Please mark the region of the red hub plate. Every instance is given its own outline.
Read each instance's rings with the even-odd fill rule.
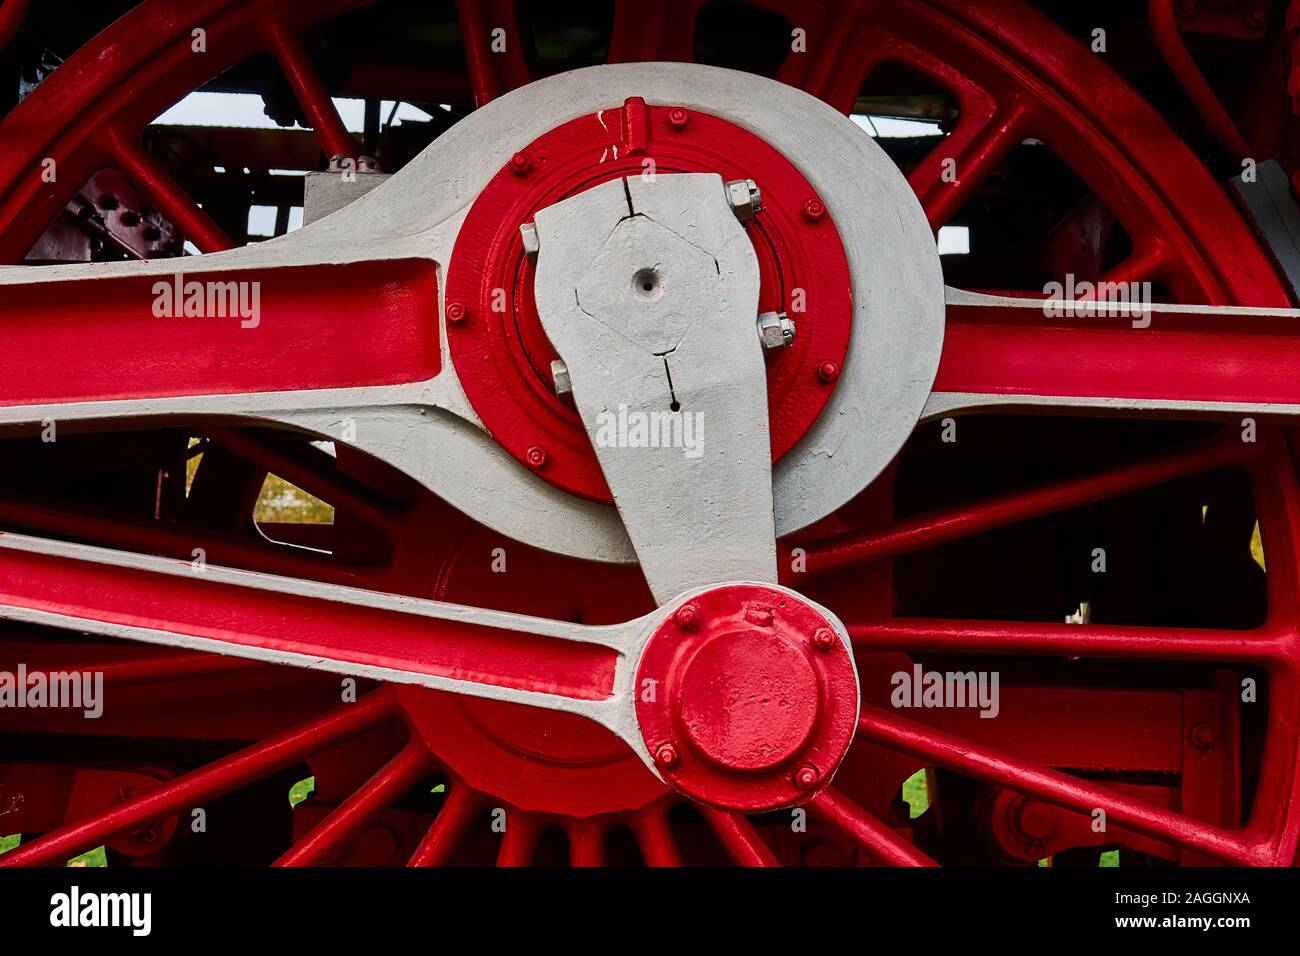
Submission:
[[[609,491],[576,409],[554,393],[550,362],[558,356],[540,325],[533,296],[533,268],[524,255],[518,228],[540,209],[596,185],[623,176],[715,172],[726,180],[752,178],[761,188],[764,210],[746,225],[761,265],[760,311],[785,311],[797,322],[794,345],[768,359],[768,389],[773,461],[790,451],[821,413],[835,380],[821,369],[830,362],[837,370],[844,362],[851,322],[851,288],[846,256],[831,217],[805,178],[782,155],[756,136],[718,117],[676,108],[647,106],[635,98],[619,109],[583,116],[555,128],[512,157],[503,157],[503,167],[473,204],[458,237],[449,266],[446,298],[450,352],[467,396],[490,432],[515,458],[560,488],[593,500],[611,501]]]
[[[653,635],[641,657],[636,682],[638,724],[647,747],[666,782],[697,801],[728,809],[757,812],[801,802],[827,783],[852,742],[857,715],[858,685],[852,657],[830,621],[814,607],[785,592],[758,585],[729,585],[697,596],[677,610]]]

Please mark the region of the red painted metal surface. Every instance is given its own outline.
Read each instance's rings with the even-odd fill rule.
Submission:
[[[370,695],[353,705],[345,705],[321,717],[288,730],[247,749],[178,778],[145,795],[106,812],[55,831],[34,842],[19,847],[0,857],[0,865],[63,865],[66,860],[98,845],[105,839],[200,804],[210,798],[260,778],[275,769],[293,764],[314,752],[393,716],[393,699],[387,690]]]
[[[6,184],[0,199],[0,262],[19,262],[73,192],[103,165],[123,167],[136,186],[203,251],[218,251],[232,244],[219,227],[139,145],[142,129],[180,98],[253,53],[272,49],[271,25],[279,19],[300,31],[308,24],[361,5],[365,0],[331,0],[310,4],[281,0],[256,4],[229,0],[196,0],[187,4],[149,3],[134,7],[89,45],[74,70],[61,74],[57,70],[41,83],[41,96],[27,98],[4,119],[7,148],[0,160],[0,181]],[[207,52],[196,56],[191,47],[193,28],[205,29]],[[51,183],[41,173],[44,160],[55,161],[58,177]],[[315,107],[319,116],[333,106],[322,102]]]
[[[808,542],[809,568],[849,626],[860,671],[888,673],[900,658],[936,653],[1208,662],[1260,670],[1270,695],[1257,788],[1243,825],[1196,774],[1180,723],[1168,738],[1169,691],[1134,688],[1130,707],[1151,739],[1140,749],[1090,726],[1083,715],[1114,703],[1113,691],[1071,687],[1069,721],[1052,725],[1063,691],[1007,725],[1003,742],[985,743],[979,718],[905,719],[887,711],[864,676],[867,709],[838,778],[808,803],[818,844],[790,846],[784,833],[739,814],[705,806],[701,818],[728,855],[745,865],[864,856],[902,865],[932,863],[890,808],[902,780],[919,768],[940,766],[1077,813],[1111,807],[1117,846],[1182,848],[1230,862],[1290,862],[1297,843],[1298,679],[1300,489],[1285,435],[1268,431],[1256,448],[1220,443],[1159,455],[1121,468],[889,522],[887,492],[875,521],[842,516],[841,536]],[[0,857],[0,862],[53,864],[309,758],[323,768],[355,763],[334,804],[282,857],[282,862],[322,862],[366,837],[368,827],[430,767],[446,777],[446,795],[407,858],[413,866],[463,861],[482,810],[502,807],[510,823],[495,852],[503,866],[532,861],[547,826],[564,830],[573,864],[605,863],[607,834],[627,826],[648,864],[677,865],[694,844],[668,817],[677,800],[605,732],[575,718],[414,689],[384,690],[287,730],[286,723],[337,699],[337,684],[314,675],[106,644],[18,643],[5,636],[6,661],[47,654],[43,666],[105,666],[129,701],[113,730],[253,742],[111,809],[70,811],[61,825]],[[847,110],[872,69],[902,59],[953,92],[962,107],[957,127],[910,174],[934,226],[947,221],[1011,147],[1027,134],[1045,138],[1104,200],[1134,239],[1134,253],[1109,278],[1157,280],[1179,301],[1285,306],[1286,297],[1266,258],[1218,185],[1161,119],[1097,59],[1027,7],[946,0],[800,9],[815,56],[790,56],[779,74]],[[1256,630],[890,617],[889,558],[1224,466],[1241,465],[1251,473],[1269,571],[1268,621]],[[358,4],[195,2],[184,7],[145,2],[97,43],[114,56],[76,55],[3,121],[7,148],[0,155],[0,255],[17,262],[76,187],[107,162],[120,164],[174,222],[208,250],[230,242],[180,189],[134,152],[135,132],[179,96],[269,40],[277,14],[291,36],[314,20]],[[1023,393],[1290,401],[1295,356],[1284,330],[1263,316],[1229,326],[1182,315],[1146,330],[1041,323],[1040,316],[957,312],[952,316],[940,387],[1009,389]],[[355,509],[385,528],[392,550],[378,562],[325,562],[238,539],[225,540],[229,563],[315,578],[594,621],[633,618],[649,600],[636,577],[518,549],[526,564],[507,594],[491,584],[481,557],[497,538],[436,506]],[[34,607],[60,606],[137,623],[186,620],[215,631],[309,648],[322,639],[372,656],[379,644],[438,673],[495,674],[499,657],[461,632],[440,643],[405,617],[262,604],[216,586],[151,587],[122,568],[13,562],[10,600]],[[124,548],[181,555],[221,537],[7,499],[0,506],[5,521]],[[691,58],[696,7],[619,2],[609,58]],[[530,76],[517,42],[508,57],[491,55],[486,25],[501,22],[518,39],[513,5],[461,4],[471,86],[481,104]],[[683,683],[704,722],[684,750],[713,753],[710,765],[745,763],[693,678]],[[279,49],[328,151],[347,148],[300,57]],[[1147,770],[1153,761],[1176,782],[1142,791],[1087,779],[1091,769]],[[610,686],[605,660],[580,655],[573,692]],[[504,681],[525,684],[548,662],[511,652]],[[184,41],[198,21],[209,27],[212,58],[192,58]],[[773,726],[793,740],[809,719],[807,702]],[[20,725],[30,733],[83,732],[33,714]],[[42,184],[33,172],[45,155],[60,160],[59,184]],[[320,470],[321,488],[346,501],[348,486]],[[139,394],[168,394],[169,383],[141,377]],[[770,643],[740,655],[741,666],[771,658]],[[1063,376],[1053,357],[1090,369],[1088,377]],[[943,159],[955,159],[962,174],[955,184],[941,179]],[[231,446],[265,463],[267,454],[227,434]],[[854,570],[853,589],[836,589],[836,569]],[[345,747],[349,760],[331,762],[319,751]],[[1242,375],[1249,362],[1272,373]]]
[[[0,51],[4,48],[20,28],[28,5],[28,0],[5,0],[0,5]]]
[[[1234,834],[1165,809],[1133,799],[1104,786],[1092,784],[1062,772],[1037,767],[1009,753],[973,746],[969,740],[949,736],[934,728],[875,708],[864,710],[858,730],[864,739],[915,754],[930,763],[956,769],[971,777],[994,782],[1045,801],[1089,815],[1099,809],[1120,825],[1206,852],[1233,864],[1280,864],[1275,846],[1265,841]]]
[[[434,262],[410,259],[255,271],[179,272],[162,278],[126,276],[109,279],[5,286],[5,321],[0,324],[0,373],[7,383],[0,404],[12,405],[391,384],[426,380],[437,373],[441,362],[436,314],[437,282]],[[361,322],[367,334],[357,334]]]
[[[935,384],[935,390],[984,394],[1149,399],[1191,403],[1210,402],[1266,404],[1300,403],[1300,377],[1295,374],[1300,351],[1290,316],[1246,315],[1215,317],[1194,310],[1162,305],[1149,314],[1150,327],[1133,327],[1148,322],[1147,317],[1077,315],[1064,318],[1047,317],[1044,309],[1023,301],[1016,307],[950,306],[943,353]]]
[[[752,585],[734,585],[705,592],[678,608],[649,641],[637,669],[637,715],[642,738],[665,780],[692,799],[723,809],[755,812],[793,804],[824,788],[838,766],[851,738],[858,691],[852,661],[831,623],[813,607],[773,589]]]
[[[849,534],[805,544],[803,551],[807,564],[803,574],[817,576],[866,560],[881,560],[1094,502],[1204,471],[1237,463],[1248,453],[1239,441],[1213,440],[1192,448],[1181,449],[1100,473],[1011,492],[992,498],[895,523],[887,528]],[[788,558],[782,566],[791,567]]]
[[[1150,0],[1149,9],[1152,31],[1162,54],[1220,143],[1233,159],[1240,160],[1252,156],[1252,151],[1234,122],[1196,65],[1183,42],[1174,12],[1174,0]]]
[[[619,110],[583,117],[556,127],[510,159],[474,202],[458,237],[447,275],[448,333],[453,361],[472,404],[498,443],[552,484],[588,498],[609,502],[610,495],[585,429],[571,402],[555,395],[550,362],[559,357],[543,331],[533,297],[533,267],[524,256],[518,228],[540,209],[590,187],[619,177],[700,172],[718,173],[724,180],[753,179],[762,191],[763,211],[745,225],[760,262],[759,311],[787,311],[798,326],[793,346],[767,359],[772,458],[779,459],[799,440],[820,414],[832,390],[815,372],[824,362],[842,363],[848,343],[852,307],[847,262],[831,216],[808,217],[804,205],[818,199],[804,177],[782,156],[756,136],[723,119],[695,112],[680,123],[669,121],[673,109],[631,99]],[[530,450],[545,449],[542,467],[530,459]]]
[[[602,700],[611,694],[617,654],[599,645],[541,638],[508,630],[430,618],[416,609],[405,611],[332,601],[328,598],[279,592],[213,580],[186,562],[180,574],[162,575],[154,571],[14,550],[0,545],[0,601],[8,607],[71,616],[85,620],[162,630],[185,637],[216,640],[269,654],[284,652],[366,666],[388,668],[523,690],[535,690],[583,700]],[[165,606],[141,612],[154,604],[160,590],[166,590]]]

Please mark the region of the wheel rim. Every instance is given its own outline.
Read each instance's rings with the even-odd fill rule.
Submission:
[[[935,227],[946,221],[981,178],[1023,134],[1051,135],[1062,149],[1096,133],[1091,149],[1078,151],[1080,174],[1113,209],[1137,211],[1122,219],[1134,239],[1134,254],[1117,268],[1114,276],[1161,279],[1178,300],[1283,305],[1287,299],[1258,247],[1202,168],[1173,135],[1140,155],[1125,154],[1110,116],[1138,112],[1155,127],[1160,121],[1117,80],[1106,73],[1095,101],[1060,78],[1073,73],[1046,53],[1053,28],[1026,10],[1023,21],[964,5],[903,4],[877,11],[864,8],[850,16],[851,29],[831,31],[829,8],[809,31],[837,38],[827,55],[789,60],[780,75],[842,107],[849,106],[873,65],[906,56],[910,65],[945,82],[962,104],[962,119],[952,134],[911,175]],[[232,35],[249,23],[280,22],[281,53],[296,49],[285,37],[307,23],[361,4],[335,3],[306,13],[308,4],[204,3],[181,19],[159,18],[159,5],[145,4],[101,39],[129,52],[122,65],[151,60],[130,86],[113,70],[82,71],[75,97],[59,73],[6,121],[21,133],[39,109],[56,106],[55,137],[15,137],[32,147],[0,158],[0,181],[14,186],[0,212],[0,250],[12,261],[21,257],[39,229],[34,223],[60,206],[67,196],[32,185],[30,170],[43,156],[54,155],[75,180],[108,161],[128,166],[127,173],[159,187],[166,207],[213,251],[223,242],[134,152],[131,120],[147,121],[176,97],[156,85],[162,75],[192,86],[212,76],[212,68],[156,56],[168,43],[188,34],[191,23],[212,22],[215,35]],[[1274,650],[1262,657],[1275,684],[1271,696],[1284,705],[1275,717],[1254,817],[1244,842],[1118,801],[1121,814],[1135,830],[1238,862],[1286,859],[1294,852],[1297,826],[1289,797],[1294,788],[1294,742],[1275,739],[1294,727],[1295,654],[1287,616],[1296,604],[1287,569],[1270,600],[1270,626],[1278,627]],[[631,826],[649,863],[675,862],[679,856],[668,815],[675,798],[659,794],[641,768],[633,806],[592,815],[593,805],[576,805],[569,814],[512,805],[498,860],[508,863],[527,862],[544,827],[556,822],[568,833],[572,862],[599,862],[602,835],[613,825]],[[368,817],[431,773],[427,752],[413,746],[401,750],[339,809],[326,830],[301,840],[284,862],[312,862],[335,855]],[[1269,568],[1292,569],[1295,480],[1284,435],[1270,434],[1245,464],[1260,485],[1283,490],[1261,498],[1260,521],[1277,530],[1266,534]],[[813,812],[875,855],[893,862],[920,862],[922,857],[838,792],[813,801]],[[635,35],[642,55],[691,57],[690,17],[664,17],[665,30],[647,32],[633,5],[619,5],[610,59],[628,56]],[[462,781],[449,794],[415,858],[424,864],[449,858],[456,830],[500,796]],[[429,589],[427,555],[398,540],[384,570],[351,572],[350,579],[381,590],[422,592]],[[773,862],[775,857],[743,817],[704,809],[702,818],[740,862]],[[892,646],[943,648],[942,639],[897,625],[874,623],[869,600],[858,600],[856,627],[870,653]],[[523,81],[522,64],[489,60],[481,44],[470,43],[467,54],[473,90],[480,103]],[[893,719],[867,724],[869,739],[941,762],[942,738]],[[1070,635],[1049,630],[987,628],[978,634],[982,649],[995,652],[1010,640],[1061,650]],[[327,734],[359,731],[400,714],[392,694],[376,690],[365,721],[326,717]],[[1047,776],[1037,781],[1038,791],[1077,811],[1097,795],[1083,786]],[[440,598],[474,592],[478,584],[457,582],[454,546],[446,545],[439,560],[444,570],[433,589]],[[452,520],[464,538],[483,533],[435,502],[420,502],[422,528]],[[224,432],[226,445],[283,468],[283,456],[239,433]],[[1149,650],[1112,634],[1113,652],[1162,653],[1185,650],[1169,632]],[[1179,208],[1171,201],[1178,181],[1203,184],[1208,200],[1199,207]],[[948,157],[968,172],[960,189],[939,191],[940,169]],[[1016,761],[996,754],[983,766],[958,764],[966,772],[995,779]],[[467,3],[461,15],[466,34],[484,36],[477,6]],[[873,50],[857,71],[837,68],[848,50]],[[328,577],[338,572],[288,561],[290,573]],[[549,579],[564,575],[562,559],[538,558]],[[509,603],[527,606],[540,600],[555,615],[553,596],[517,596]],[[232,549],[231,563],[257,566],[267,558]],[[51,859],[85,839],[84,834],[46,847]],[[1005,77],[1029,61],[1036,73],[1012,86]],[[160,814],[158,799],[130,812],[144,820]],[[29,528],[55,516],[28,513],[15,519]],[[337,481],[324,485],[331,496],[347,499],[349,490]],[[589,764],[602,766],[605,741],[597,741]],[[615,612],[630,618],[643,597],[638,596]],[[133,546],[146,549],[159,542],[142,533]],[[1124,478],[1116,469],[1116,487],[1147,478]],[[883,816],[889,808],[873,804],[868,811]],[[954,623],[951,633],[980,629]],[[496,737],[503,750],[519,744]],[[508,12],[490,7],[488,19]],[[362,475],[372,465],[354,462]],[[99,820],[103,833],[116,826]],[[1222,646],[1205,656],[1226,655]]]

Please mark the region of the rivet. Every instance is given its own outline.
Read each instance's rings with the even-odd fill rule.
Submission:
[[[685,630],[692,630],[698,625],[699,619],[699,612],[697,607],[693,604],[688,603],[678,608],[674,616],[674,620],[679,627]]]
[[[662,768],[666,769],[670,769],[676,766],[679,761],[679,756],[675,748],[670,744],[663,744],[656,750],[655,757],[656,764]]]
[[[814,633],[812,639],[812,644],[815,649],[822,652],[829,652],[834,648],[837,642],[836,636],[832,630],[828,628],[819,628]]]
[[[532,168],[532,160],[528,153],[522,151],[514,153],[510,160],[509,165],[512,172],[517,175],[526,175]]]

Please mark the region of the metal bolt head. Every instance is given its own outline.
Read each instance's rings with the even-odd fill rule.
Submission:
[[[526,455],[526,459],[529,466],[535,470],[541,469],[546,464],[547,458],[547,452],[541,445],[535,445],[528,448]]]
[[[665,769],[670,769],[676,766],[679,761],[679,756],[675,748],[670,744],[663,744],[656,750],[654,759],[658,766]]]
[[[817,373],[819,379],[823,382],[828,384],[834,381],[838,377],[839,371],[839,366],[837,362],[827,360],[823,362],[818,366]]]
[[[757,325],[760,341],[764,350],[770,352],[779,351],[790,347],[793,343],[796,330],[794,321],[785,313],[765,312],[758,316]]]
[[[674,619],[677,626],[685,630],[694,630],[699,624],[700,616],[698,608],[693,604],[688,603],[683,605],[675,612]]]
[[[1015,823],[1017,828],[1029,841],[1043,841],[1055,831],[1059,822],[1056,808],[1040,801],[1031,799],[1023,799],[1015,810]]]
[[[752,179],[728,181],[725,185],[728,202],[738,219],[743,222],[751,219],[763,209],[760,189]]]
[[[796,786],[801,790],[808,791],[813,789],[820,781],[820,774],[816,768],[809,764],[805,764],[796,770],[793,778]]]
[[[532,160],[528,153],[522,151],[514,153],[509,162],[509,167],[512,172],[517,175],[526,175],[532,168]]]
[[[539,239],[535,223],[526,222],[520,225],[520,232],[524,253],[529,262],[535,263],[537,258],[540,246]]]
[[[467,310],[463,304],[459,302],[452,302],[447,304],[446,309],[446,317],[449,322],[458,323],[464,320],[467,314]]]
[[[1189,732],[1189,738],[1192,745],[1199,750],[1208,751],[1214,746],[1217,736],[1213,728],[1206,724],[1200,723],[1193,726]]]
[[[832,630],[828,628],[819,628],[814,633],[811,640],[812,646],[817,650],[824,653],[832,650],[838,642],[836,636]]]
[[[825,206],[821,200],[814,197],[809,199],[804,203],[803,211],[806,217],[813,221],[821,220],[825,213]]]
[[[689,120],[689,113],[685,108],[679,107],[674,107],[669,110],[667,116],[669,125],[675,129],[680,129],[684,127]]]
[[[555,393],[559,396],[564,396],[572,393],[571,378],[565,362],[561,359],[556,359],[551,361],[551,371],[553,379]]]

